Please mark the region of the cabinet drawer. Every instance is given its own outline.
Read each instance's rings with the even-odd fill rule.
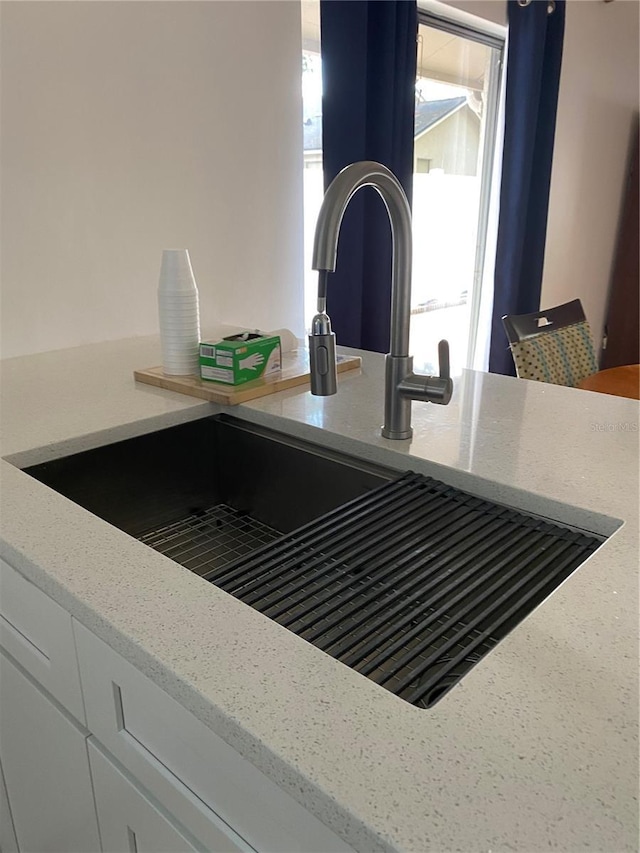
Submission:
[[[92,736],[89,740],[89,754],[102,846],[107,853],[188,853],[202,849],[196,842],[188,840],[186,831],[176,825],[171,816],[149,797],[123,769],[117,767],[105,753],[99,744]],[[227,853],[238,848],[231,846],[227,837],[221,833],[219,846],[210,849],[211,853]]]
[[[85,718],[72,628],[71,617],[64,609],[0,558],[0,644],[26,671],[67,709],[78,720],[85,723]]]
[[[211,821],[232,828],[230,837],[248,842],[244,848],[273,853],[347,853],[351,848],[200,721],[103,642],[74,620],[74,624],[88,724],[92,733],[159,802],[208,849],[216,849],[211,834]],[[204,809],[195,808],[199,801]]]

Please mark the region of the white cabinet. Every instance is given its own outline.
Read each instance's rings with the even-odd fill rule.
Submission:
[[[86,732],[64,711],[44,694],[29,677],[0,652],[0,680],[2,692],[2,711],[0,715],[0,756],[17,842],[22,853],[73,853],[91,853],[100,849],[86,743]]]
[[[351,853],[353,849],[198,719],[5,562],[0,559],[0,674],[2,706],[0,716],[0,852],[20,853],[46,853],[50,851],[89,853],[100,850],[100,825],[103,853],[164,853],[195,850],[222,853]]]
[[[185,831],[176,827],[170,816],[142,790],[126,772],[116,766],[102,750],[97,742],[89,738],[89,754],[103,850],[108,853],[185,853],[202,849],[187,839]]]
[[[345,853],[352,850],[348,845],[206,726],[92,633],[74,620],[74,626],[89,730],[98,740],[164,808],[208,850],[256,850],[262,853]]]

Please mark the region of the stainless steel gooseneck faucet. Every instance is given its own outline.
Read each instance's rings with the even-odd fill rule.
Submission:
[[[322,396],[335,395],[337,388],[335,339],[326,310],[326,292],[328,272],[335,272],[338,240],[343,215],[353,195],[363,186],[373,186],[382,198],[390,218],[393,244],[392,291],[390,350],[385,359],[385,410],[382,436],[389,439],[407,439],[411,437],[411,400],[418,400],[446,405],[451,399],[453,384],[450,375],[448,342],[442,339],[439,344],[439,377],[413,374],[413,358],[408,354],[409,342],[412,245],[411,211],[402,186],[390,170],[377,162],[361,161],[346,167],[335,178],[325,194],[316,226],[312,267],[319,271],[318,294],[318,313],[313,319],[309,338],[312,394]]]

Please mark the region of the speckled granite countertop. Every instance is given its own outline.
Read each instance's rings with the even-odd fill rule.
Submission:
[[[413,404],[414,439],[390,443],[379,436],[383,397],[382,356],[364,354],[363,369],[341,377],[338,396],[321,400],[298,388],[233,409],[236,416],[396,467],[418,470],[488,497],[612,535],[605,545],[429,712],[412,707],[200,579],[29,478],[18,467],[215,413],[221,408],[133,382],[132,369],[159,363],[157,339],[136,339],[2,361],[2,473],[0,554],[258,766],[358,850],[453,851],[636,851],[638,840],[638,442],[639,404],[631,400],[470,372],[459,381],[450,407]]]

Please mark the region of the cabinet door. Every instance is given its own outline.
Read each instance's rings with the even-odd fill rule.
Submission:
[[[4,774],[0,763],[0,850],[3,853],[18,853],[18,848],[13,825],[13,821],[10,810],[4,779]]]
[[[154,798],[208,849],[219,850],[222,837],[224,850],[248,851],[255,850],[267,853],[353,853],[353,849],[199,720],[101,640],[74,620],[74,624],[88,724],[92,734]]]
[[[70,716],[46,696],[25,673],[0,652],[0,681],[2,688],[2,712],[0,716],[0,756],[15,832],[20,850],[24,853],[63,853],[100,851],[100,847],[87,751],[85,733]]]
[[[0,558],[0,646],[32,677],[79,721],[85,721],[72,626],[71,617],[64,609]]]
[[[108,758],[95,740],[90,738],[88,745],[103,850],[112,853],[181,853],[203,849],[186,839],[185,830],[179,830],[171,818],[159,804],[152,802],[149,795],[140,788],[131,777],[118,767]]]

